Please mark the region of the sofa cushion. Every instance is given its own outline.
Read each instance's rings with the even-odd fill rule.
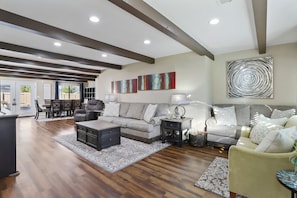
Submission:
[[[235,112],[235,108],[234,106],[226,107],[220,108],[222,107],[213,106],[215,107],[213,107],[216,120],[218,125],[237,125],[236,115]]]
[[[144,106],[142,112],[140,116],[140,119],[144,120],[142,119],[144,119],[144,115],[149,104],[144,104]]]
[[[136,103],[136,104],[131,103],[129,106],[129,107],[126,117],[137,119],[142,119],[141,117],[145,104]]]
[[[169,115],[169,105],[167,104],[158,104],[158,105],[157,109],[156,114],[155,116],[157,117],[161,116],[165,116]]]
[[[283,110],[274,109],[271,115],[271,118],[275,119],[278,118],[282,118],[284,117],[289,118],[294,115],[295,115],[296,111],[295,109],[291,109],[285,110],[281,111]]]
[[[235,106],[236,114],[237,125],[244,126],[249,126],[250,122],[250,106],[235,105],[237,106]]]
[[[127,115],[128,110],[130,105],[130,103],[120,103],[120,109],[119,116],[122,117],[126,117]]]
[[[118,117],[119,115],[119,110],[120,104],[118,103],[109,103],[105,105],[105,107],[104,111],[103,116],[114,116]]]
[[[154,126],[150,124],[143,120],[142,120],[131,119],[127,121],[127,128],[129,128],[140,131],[148,132],[152,132],[154,130]]]
[[[283,126],[270,123],[264,122],[259,122],[252,128],[250,136],[252,142],[258,144],[262,141],[267,134],[273,131],[278,130],[284,128]]]
[[[254,150],[258,145],[252,142],[250,138],[246,137],[240,137],[236,145],[236,146],[240,146],[252,149]]]
[[[273,131],[270,133],[268,133],[257,147],[255,150],[255,151],[260,152],[279,153],[283,153],[292,151],[295,141],[292,137],[292,136],[295,132],[296,135],[296,127],[289,127],[291,128],[286,128],[279,130]]]
[[[145,113],[144,114],[143,120],[144,120],[149,123],[150,123],[151,119],[153,118],[156,113],[157,107],[158,105],[157,104],[153,105],[154,104],[149,104],[146,109]]]

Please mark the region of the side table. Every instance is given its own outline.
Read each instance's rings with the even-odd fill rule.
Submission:
[[[188,132],[191,127],[192,118],[184,118],[182,119],[161,119],[161,126],[160,126],[162,137],[162,143],[165,143],[165,141],[176,143],[177,143],[177,145],[181,147],[182,145],[182,141],[183,131],[184,131]]]
[[[277,171],[276,176],[279,182],[285,187],[291,191],[291,198],[292,198],[296,197],[294,196],[297,192],[297,172],[296,172],[293,170],[279,170],[281,171]]]

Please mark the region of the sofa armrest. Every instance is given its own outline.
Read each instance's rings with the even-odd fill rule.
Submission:
[[[164,119],[168,117],[166,116],[156,116],[158,117],[153,117],[150,122],[150,124],[155,125],[153,126],[161,125],[161,119]]]
[[[209,117],[205,122],[205,126],[207,130],[207,127],[216,125],[217,123],[217,122],[215,118],[216,117]]]
[[[241,135],[241,137],[245,137],[249,138],[251,130],[251,127],[246,126],[242,126],[241,131],[240,137]]]
[[[286,189],[280,185],[276,178],[276,171],[284,169],[294,169],[294,166],[290,163],[289,158],[295,152],[283,153],[269,153],[257,152],[252,149],[238,146],[231,146],[228,153],[229,167],[228,177],[229,181],[229,191],[237,193],[245,196],[252,197],[285,197],[283,193],[286,195]],[[277,192],[270,192],[275,191]]]
[[[74,115],[78,113],[81,114],[86,114],[86,110],[84,109],[77,109],[74,111]]]

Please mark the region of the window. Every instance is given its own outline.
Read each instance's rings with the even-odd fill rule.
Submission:
[[[74,99],[80,99],[81,93],[80,88],[80,84],[76,83],[59,83],[58,88],[58,94],[59,98],[57,98],[63,100]]]

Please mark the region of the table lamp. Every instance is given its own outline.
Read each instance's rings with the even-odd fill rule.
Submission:
[[[185,117],[184,116],[186,112],[185,107],[183,105],[189,104],[189,102],[186,94],[173,94],[171,97],[171,103],[172,105],[176,105],[175,109],[174,110],[175,114],[175,118],[177,119],[181,119]]]

